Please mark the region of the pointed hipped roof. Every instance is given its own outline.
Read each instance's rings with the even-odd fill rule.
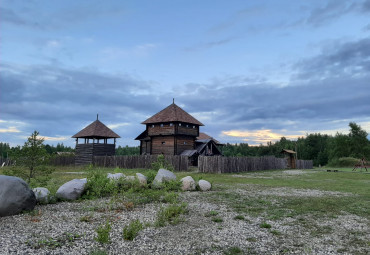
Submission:
[[[143,122],[141,123],[144,124],[160,123],[167,122],[183,122],[197,125],[201,126],[205,126],[204,125],[188,113],[174,103],[173,103],[167,107]]]
[[[73,136],[71,137],[74,138],[120,138],[120,136],[110,129],[108,127],[98,120],[97,120],[92,123]]]

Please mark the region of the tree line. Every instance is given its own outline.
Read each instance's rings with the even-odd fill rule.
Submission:
[[[287,139],[283,136],[278,142],[268,142],[267,145],[249,146],[248,143],[232,144],[226,144],[222,149],[224,156],[262,156],[273,155],[277,157],[282,157],[281,153],[282,149],[288,149],[296,151],[298,159],[308,160],[312,160],[315,166],[331,164],[329,165],[337,165],[339,159],[346,157],[350,157],[359,159],[364,158],[370,161],[370,142],[367,137],[368,133],[357,124],[353,122],[349,122],[349,134],[344,134],[337,132],[335,136],[318,133],[308,134],[304,137],[299,138],[295,141]]]

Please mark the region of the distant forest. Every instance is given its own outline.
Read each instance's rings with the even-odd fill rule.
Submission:
[[[370,160],[370,141],[367,139],[368,133],[355,123],[349,123],[350,130],[349,135],[338,133],[334,136],[317,133],[309,134],[294,141],[289,140],[283,137],[278,141],[274,143],[270,142],[266,145],[254,146],[250,146],[246,143],[242,143],[234,145],[228,144],[222,148],[223,154],[226,156],[260,156],[273,155],[277,157],[282,157],[280,153],[282,149],[288,149],[296,151],[298,159],[312,160],[315,166],[323,166],[328,164],[333,165],[338,165],[338,160],[345,157],[360,158],[364,157],[368,160]]]
[[[315,166],[319,165],[323,166],[328,164],[333,165],[338,165],[338,160],[345,157],[362,158],[370,159],[370,141],[367,139],[368,133],[357,124],[352,121],[349,125],[349,134],[338,133],[334,136],[317,133],[312,134],[308,134],[304,137],[299,138],[295,141],[289,140],[283,137],[278,141],[273,143],[269,141],[267,145],[253,146],[249,146],[248,143],[232,144],[227,144],[221,148],[222,151],[225,156],[264,156],[273,155],[277,157],[282,157],[281,150],[288,149],[296,151],[298,159],[313,160]],[[21,148],[21,146],[14,147],[10,147],[8,143],[4,143],[0,142],[0,157],[6,158],[16,154]],[[45,145],[46,150],[51,156],[57,152],[73,152],[75,149],[58,143],[56,146],[52,145]],[[116,155],[139,155],[140,151],[139,146],[127,146],[123,147],[119,146],[116,150]]]

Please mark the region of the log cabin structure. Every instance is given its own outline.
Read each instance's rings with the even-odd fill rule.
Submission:
[[[292,150],[284,149],[282,149],[281,153],[285,155],[285,157],[287,160],[287,168],[296,169],[296,152]]]
[[[89,125],[73,136],[71,138],[76,138],[75,161],[75,165],[81,165],[92,164],[94,156],[111,156],[115,155],[115,151],[116,139],[121,137],[110,129],[108,127],[98,120],[98,115],[97,120],[93,122]],[[110,139],[114,139],[113,143],[109,143]]]
[[[196,139],[199,135],[199,127],[204,125],[173,102],[172,104],[141,123],[146,125],[146,129],[134,140],[140,140],[140,155],[158,155],[162,154],[167,155],[179,155],[187,150],[194,150],[196,147]]]

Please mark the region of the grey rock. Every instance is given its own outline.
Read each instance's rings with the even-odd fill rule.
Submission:
[[[0,175],[0,217],[5,216],[14,215],[19,213],[24,210],[33,210],[36,204],[36,198],[34,192],[31,190],[26,182],[20,178],[11,176]]]
[[[196,184],[194,180],[191,176],[187,176],[181,179],[182,183],[182,190],[185,191],[192,191],[196,189]]]
[[[136,177],[135,179],[135,176],[127,176],[126,175],[125,180],[130,181],[135,181]]]
[[[137,177],[141,185],[147,185],[147,177],[144,175],[140,173],[136,173],[136,177]]]
[[[38,188],[34,188],[33,191],[36,197],[37,202],[44,203],[48,203],[49,199],[50,191],[46,188],[40,187],[36,187]]]
[[[176,175],[172,172],[168,170],[164,169],[159,169],[157,174],[154,180],[153,181],[153,185],[155,186],[159,186],[165,181],[176,180]]]
[[[83,179],[74,179],[62,185],[57,191],[56,196],[59,198],[69,200],[75,200],[79,198],[81,196],[85,189],[85,186],[87,182],[87,180]]]
[[[107,174],[107,178],[115,180],[117,180],[121,178],[123,178],[126,176],[122,173],[117,173],[113,174],[109,173]]]
[[[199,180],[198,185],[201,191],[207,191],[211,189],[211,185],[208,181],[204,180]]]

